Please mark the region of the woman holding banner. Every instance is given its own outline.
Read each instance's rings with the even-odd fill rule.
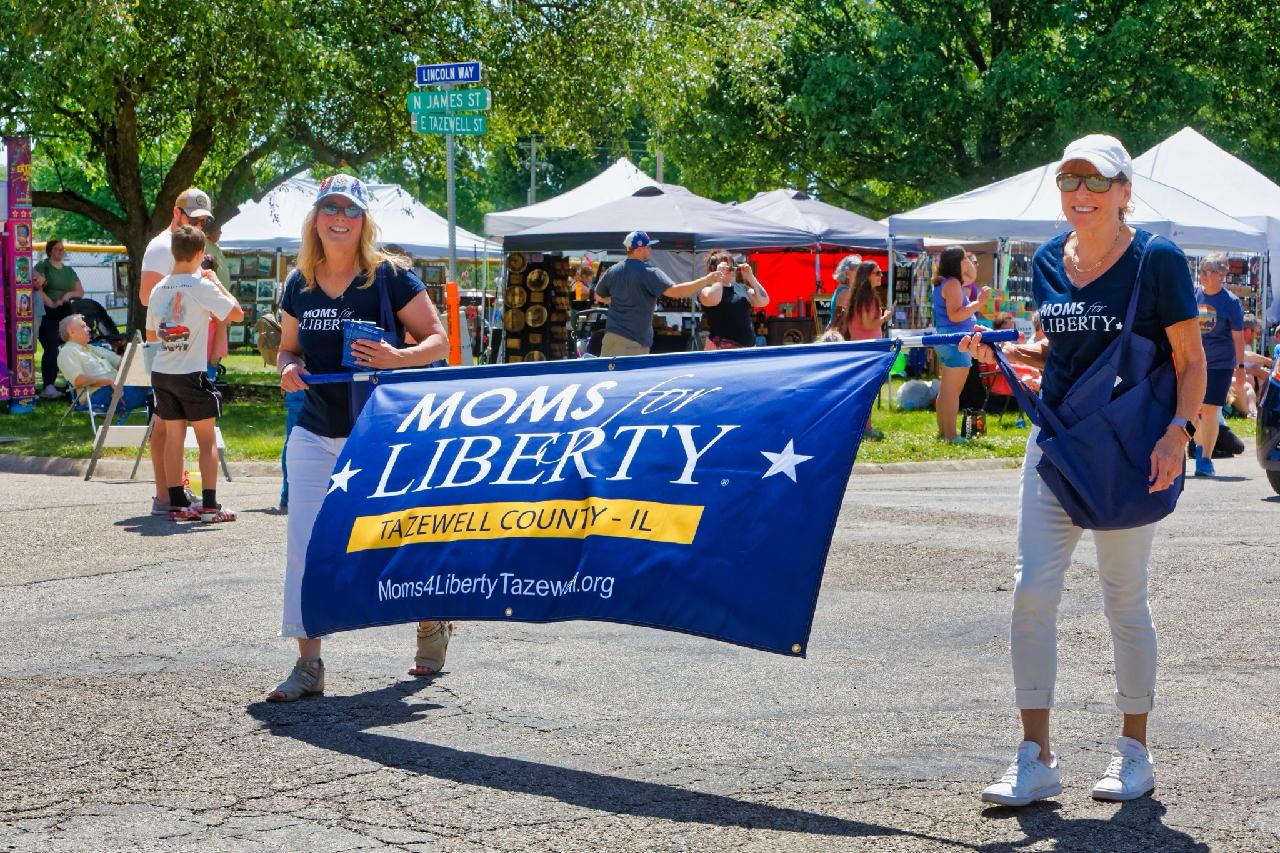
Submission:
[[[394,316],[397,340],[405,333],[418,343],[397,347],[384,340],[356,340],[349,347],[359,367],[378,370],[426,366],[448,354],[447,335],[422,283],[400,256],[384,254],[375,247],[377,226],[370,215],[365,188],[358,179],[341,173],[325,179],[304,224],[297,268],[286,282],[281,304],[280,385],[284,392],[305,391],[305,403],[286,446],[289,487],[288,537],[281,636],[298,638],[299,657],[289,677],[268,695],[268,701],[288,702],[324,692],[324,666],[320,656],[321,638],[307,636],[302,624],[301,587],[307,548],[322,501],[329,490],[333,469],[358,412],[350,384],[307,384],[308,373],[343,372],[344,334],[340,317],[382,323],[382,316]],[[412,675],[430,676],[442,668],[453,626],[434,621],[419,623],[417,649]]]
[[[1047,338],[1001,346],[1007,361],[1041,368],[1043,407],[1065,418],[1064,398],[1080,399],[1075,384],[1099,362],[1112,366],[1121,350],[1110,345],[1124,334],[1154,355],[1148,381],[1171,362],[1177,390],[1172,419],[1153,446],[1139,451],[1150,463],[1148,482],[1115,482],[1116,472],[1099,472],[1131,506],[1172,487],[1183,473],[1186,448],[1205,389],[1205,358],[1200,339],[1197,307],[1186,259],[1176,245],[1124,222],[1132,191],[1130,157],[1119,141],[1109,136],[1090,135],[1067,146],[1057,176],[1063,214],[1073,230],[1042,245],[1033,261],[1033,294]],[[982,791],[982,800],[1016,807],[1061,793],[1061,775],[1050,742],[1050,716],[1056,676],[1056,617],[1067,568],[1083,531],[1067,510],[1079,508],[1079,500],[1063,491],[1051,458],[1038,470],[1043,455],[1037,427],[1028,440],[1022,473],[1011,638],[1015,696],[1024,734],[1015,759],[1000,780]],[[1156,523],[1121,527],[1118,521],[1093,530],[1104,604],[1113,639],[1116,687],[1114,697],[1124,719],[1112,759],[1091,793],[1098,800],[1131,800],[1154,788],[1154,765],[1147,747],[1147,717],[1154,703],[1157,645],[1148,598],[1148,566]],[[1106,383],[1101,396],[1116,400],[1139,389],[1141,377],[1117,373],[1116,387]],[[977,333],[963,339],[958,349],[990,364],[994,354]],[[1120,429],[1115,437],[1098,432],[1095,448],[1099,455],[1113,451]]]

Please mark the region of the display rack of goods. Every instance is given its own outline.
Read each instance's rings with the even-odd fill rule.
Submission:
[[[277,268],[277,257],[270,253],[236,254],[226,255],[227,271],[231,279],[230,292],[239,300],[245,315],[241,322],[229,327],[228,340],[231,346],[256,346],[257,336],[255,325],[258,318],[273,314],[278,306],[279,288],[276,276]]]
[[[568,338],[567,325],[570,319],[568,296],[568,259],[516,252],[506,256],[507,282],[504,292],[504,327],[508,362],[556,360],[566,358],[568,353]]]
[[[1251,258],[1231,258],[1228,262],[1228,269],[1223,279],[1223,285],[1240,299],[1244,312],[1258,315],[1263,309],[1260,303],[1261,267],[1261,258],[1256,256]]]

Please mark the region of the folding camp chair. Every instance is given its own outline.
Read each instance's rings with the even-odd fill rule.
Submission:
[[[103,423],[95,428],[95,442],[84,480],[90,480],[104,447],[136,447],[136,454],[130,478],[135,480],[148,441],[154,427],[154,417],[144,426],[115,425],[112,421],[126,386],[151,387],[150,368],[158,344],[143,344],[139,334],[126,348],[118,371],[111,401],[103,418]],[[233,480],[226,461],[225,445],[220,428],[215,428],[215,441],[223,474],[228,482]],[[197,447],[193,430],[188,427],[183,447],[190,449]]]
[[[69,384],[70,400],[70,404],[60,419],[57,427],[59,431],[70,416],[77,412],[87,412],[91,432],[96,436],[98,428],[95,418],[101,418],[106,416],[109,407],[93,404],[92,398],[96,388],[87,385],[78,389]],[[122,424],[136,411],[143,407],[125,408],[115,423]],[[118,369],[115,381],[118,389],[122,373]],[[123,401],[123,392],[113,393],[113,397],[118,397]],[[70,384],[73,377],[67,377]]]

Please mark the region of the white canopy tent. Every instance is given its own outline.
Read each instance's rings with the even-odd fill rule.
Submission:
[[[1270,295],[1280,294],[1280,186],[1246,163],[1225,151],[1188,126],[1134,160],[1134,172],[1193,194],[1201,200],[1264,232],[1270,254]],[[1280,322],[1280,299],[1272,298],[1268,317],[1273,323]]]
[[[1043,243],[1069,228],[1061,211],[1061,195],[1055,184],[1056,162],[1020,174],[889,218],[889,234],[973,240],[1000,239]],[[1132,200],[1134,214],[1128,217],[1129,223],[1167,237],[1186,250],[1234,250],[1265,253],[1268,240],[1263,232],[1175,188],[1135,173]]]
[[[501,237],[552,221],[565,218],[633,194],[642,187],[658,187],[659,183],[644,173],[624,156],[603,172],[580,186],[547,200],[524,207],[502,212],[487,214],[484,219],[484,229],[487,235]]]
[[[264,250],[294,253],[300,246],[303,220],[313,205],[319,182],[295,176],[273,190],[260,201],[246,203],[237,215],[224,224],[219,245],[225,250]],[[448,224],[446,219],[417,201],[399,186],[392,184],[366,184],[370,200],[370,214],[379,229],[379,244],[395,244],[419,258],[443,258],[448,256]],[[501,254],[501,247],[458,227],[456,231],[456,249],[460,260]]]

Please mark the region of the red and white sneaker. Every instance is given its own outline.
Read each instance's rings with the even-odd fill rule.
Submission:
[[[200,507],[198,513],[199,520],[204,523],[216,523],[231,522],[236,520],[236,514],[227,509],[222,505],[215,507]]]

